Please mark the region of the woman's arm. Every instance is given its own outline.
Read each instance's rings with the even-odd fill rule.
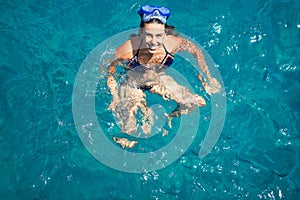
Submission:
[[[211,95],[212,94],[220,92],[221,85],[219,83],[215,78],[212,78],[207,65],[203,54],[201,50],[192,42],[184,38],[178,37],[177,38],[177,47],[175,51],[178,52],[182,51],[186,51],[192,54],[195,58],[197,62],[199,67],[202,71],[207,76],[209,84],[205,82],[200,74],[199,73],[198,77],[200,81],[203,85],[207,93]]]
[[[119,47],[116,50],[113,61],[110,64],[110,65],[107,70],[108,74],[107,81],[107,85],[109,88],[110,92],[112,95],[112,102],[108,108],[114,110],[117,103],[119,101],[118,86],[117,82],[115,78],[116,69],[117,65],[122,66],[124,61],[127,60],[129,60],[132,54],[132,50],[131,41],[129,40],[127,41]]]
[[[132,49],[131,40],[129,40],[117,48],[115,53],[114,58],[110,65],[108,69],[108,74],[111,75],[112,75],[116,73],[116,67],[117,65],[121,65],[122,67],[122,63],[124,60],[128,60],[131,59],[132,55]]]
[[[118,86],[117,82],[114,76],[114,75],[116,72],[116,66],[118,62],[118,59],[115,59],[115,60],[111,62],[110,67],[108,69],[107,85],[109,88],[110,92],[112,96],[112,101],[109,107],[109,109],[114,110],[117,103],[119,101]]]

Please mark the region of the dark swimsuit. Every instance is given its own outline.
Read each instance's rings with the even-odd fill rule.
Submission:
[[[170,67],[173,62],[174,58],[174,55],[173,55],[167,51],[166,47],[162,44],[166,54],[164,58],[160,64],[160,65],[157,69],[161,70]],[[129,61],[127,65],[128,69],[133,69],[139,66],[143,66],[139,63],[138,58],[138,57],[141,45],[142,45],[142,41],[141,40],[140,46],[137,51],[134,55],[132,59],[130,60]],[[141,90],[145,91],[149,90],[153,87],[151,86],[140,86],[139,89],[143,89]],[[142,67],[141,69],[143,69]]]
[[[164,69],[168,68],[172,64],[174,59],[174,55],[173,55],[167,51],[166,47],[165,47],[163,43],[163,47],[166,53],[166,54],[160,65],[159,69]],[[132,69],[136,67],[141,66],[141,65],[138,60],[138,58],[139,52],[142,44],[142,40],[137,51],[133,57],[128,63],[127,65],[129,69]]]

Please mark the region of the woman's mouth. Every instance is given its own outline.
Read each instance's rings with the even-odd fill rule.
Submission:
[[[151,51],[153,51],[157,50],[159,46],[157,45],[148,45],[148,49]]]

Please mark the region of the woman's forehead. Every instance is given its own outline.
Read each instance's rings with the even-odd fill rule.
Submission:
[[[150,23],[149,24],[145,24],[144,31],[148,33],[163,33],[165,32],[165,28],[164,24]]]

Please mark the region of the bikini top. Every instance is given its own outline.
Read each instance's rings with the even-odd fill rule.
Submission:
[[[166,47],[162,43],[164,49],[166,53],[165,57],[164,58],[160,64],[161,65],[157,68],[160,69],[165,69],[169,67],[170,67],[173,62],[174,58],[174,55],[173,55],[167,51]],[[128,63],[127,66],[132,69],[136,67],[141,66],[141,65],[138,60],[138,57],[141,45],[142,45],[142,41],[141,41],[139,49],[137,51],[133,57]]]

